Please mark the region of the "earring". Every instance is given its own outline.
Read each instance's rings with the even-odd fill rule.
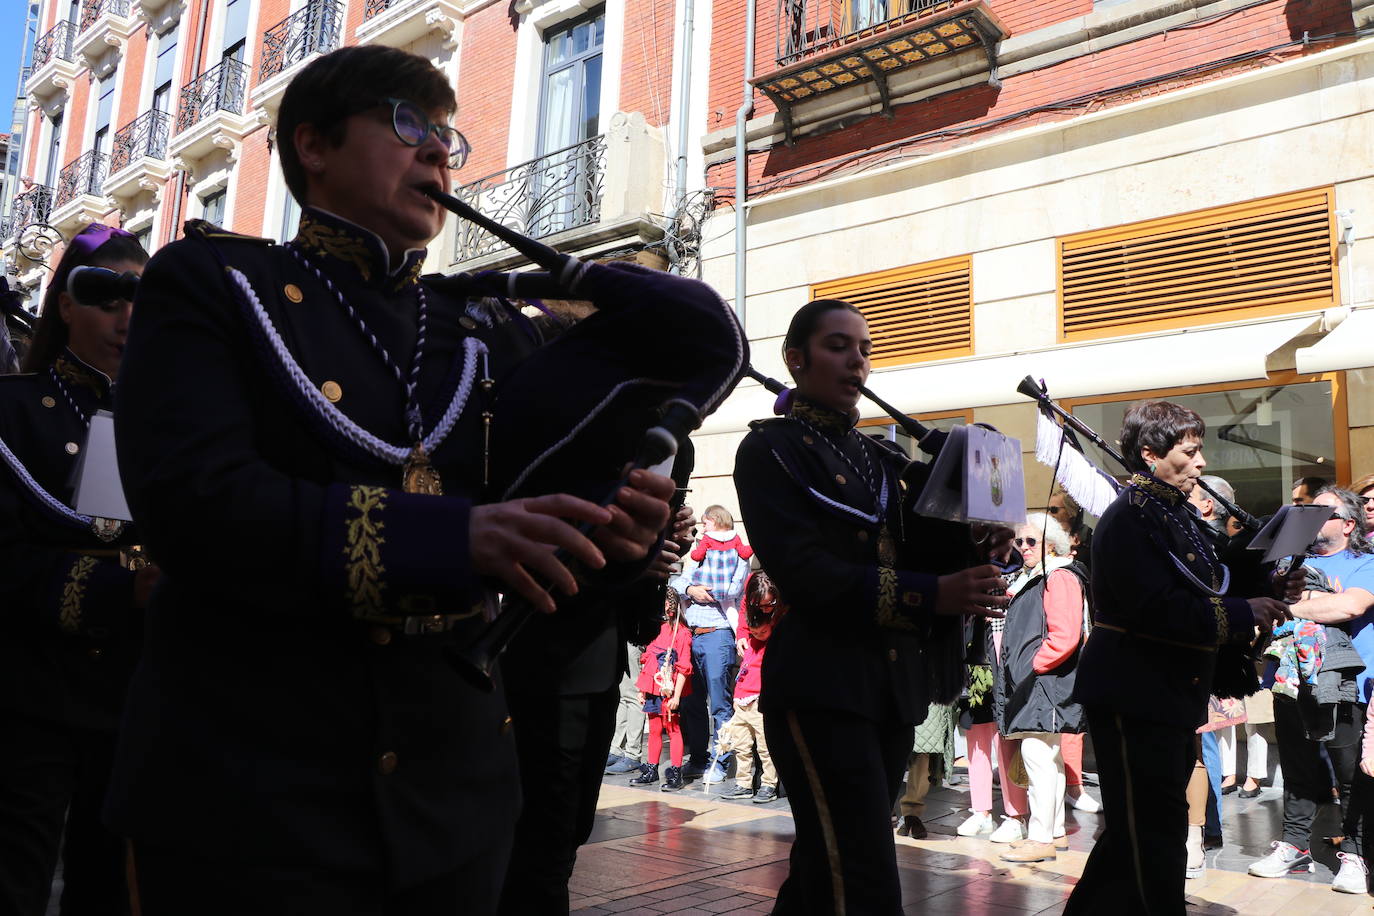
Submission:
[[[1156,472],[1157,463],[1151,463],[1149,466],[1149,470],[1152,475]]]

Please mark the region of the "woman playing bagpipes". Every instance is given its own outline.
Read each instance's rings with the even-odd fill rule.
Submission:
[[[143,914],[484,914],[496,908],[520,799],[511,721],[500,691],[483,691],[453,663],[486,627],[498,589],[540,611],[638,576],[668,519],[673,480],[647,470],[622,471],[634,459],[593,441],[579,463],[560,451],[563,430],[595,415],[623,385],[592,390],[588,379],[620,351],[595,335],[643,305],[666,335],[729,309],[699,282],[628,266],[568,262],[567,292],[596,304],[599,312],[544,347],[520,311],[469,275],[421,276],[423,259],[448,216],[440,205],[468,148],[450,122],[457,103],[447,77],[424,58],[382,46],[361,44],[326,54],[300,69],[284,93],[276,126],[285,182],[304,208],[298,236],[283,246],[197,223],[153,259],[143,282],[119,394],[118,443],[128,502],[167,578],[150,606],[145,654],[131,688],[108,807],[109,820],[133,839]],[[526,491],[537,465],[567,470],[551,490]],[[526,370],[542,358],[571,353],[583,352],[531,379]],[[738,372],[728,368],[715,387],[727,393]],[[747,358],[737,338],[726,334],[733,359]],[[665,391],[686,397],[667,366]],[[689,403],[707,413],[717,400]]]
[[[919,465],[856,430],[860,389],[869,375],[872,342],[866,322],[857,309],[839,300],[818,300],[805,305],[791,320],[783,345],[784,361],[797,386],[783,417],[755,423],[739,448],[734,476],[745,525],[761,562],[790,603],[790,613],[776,625],[764,663],[761,699],[767,742],[790,798],[796,826],[790,873],[779,892],[776,913],[898,913],[902,904],[889,818],[912,745],[913,726],[923,719],[930,701],[953,702],[964,683],[962,614],[998,615],[1007,600],[993,593],[1006,587],[995,567],[978,563],[991,538],[977,548],[969,526],[919,518],[902,508],[905,487],[919,488]]]
[[[151,566],[134,571],[120,551],[134,544],[132,525],[79,515],[75,510],[74,475],[83,458],[91,416],[98,410],[111,410],[113,387],[120,365],[133,304],[114,292],[120,274],[140,274],[148,255],[130,232],[95,223],[75,235],[52,274],[24,374],[0,376],[0,603],[5,621],[0,643],[0,725],[7,751],[0,758],[0,913],[44,914],[65,825],[63,914],[118,914],[128,911],[124,844],[99,822],[125,690],[138,656],[143,610],[159,571]],[[76,268],[95,268],[108,282],[84,289],[80,300],[68,290],[68,280]]]

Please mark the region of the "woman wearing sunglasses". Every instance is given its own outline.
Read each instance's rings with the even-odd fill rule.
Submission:
[[[23,374],[0,377],[0,601],[6,621],[0,644],[0,729],[7,749],[0,756],[0,913],[44,914],[64,826],[62,914],[125,913],[128,907],[124,844],[101,825],[100,814],[125,690],[138,654],[143,609],[158,573],[152,566],[134,572],[121,562],[121,548],[134,543],[132,528],[79,516],[74,510],[74,475],[86,445],[89,420],[96,410],[110,410],[113,382],[119,372],[132,305],[121,293],[120,275],[139,274],[148,258],[133,234],[95,223],[73,237],[51,277]],[[68,285],[74,269],[88,267],[83,285]]]
[[[1062,735],[1080,733],[1086,728],[1082,706],[1072,699],[1076,667],[1087,621],[1087,570],[1071,556],[1072,546],[1069,535],[1045,513],[1032,513],[1018,528],[1013,542],[1025,562],[1022,572],[1007,589],[1013,598],[1002,628],[999,662],[994,669],[993,704],[1000,734],[1009,739],[1020,739],[1020,752],[1028,779],[1029,814],[1025,837],[1000,856],[1005,861],[1027,863],[1056,859],[1056,851],[1068,848],[1064,819],[1066,779],[1061,747]]]

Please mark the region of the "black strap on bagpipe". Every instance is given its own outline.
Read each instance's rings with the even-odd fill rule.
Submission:
[[[730,394],[748,366],[748,344],[734,310],[710,287],[699,281],[622,262],[600,264],[581,261],[492,221],[457,198],[432,188],[427,193],[444,207],[497,236],[547,272],[470,274],[474,295],[500,294],[525,299],[590,300],[598,309],[528,357],[502,379],[491,413],[491,495],[502,500],[552,493],[571,493],[606,506],[624,484],[628,468],[661,468],[676,455],[680,444]],[[534,611],[525,602],[512,602],[475,643],[454,650],[450,660],[477,685],[490,690],[493,663]]]

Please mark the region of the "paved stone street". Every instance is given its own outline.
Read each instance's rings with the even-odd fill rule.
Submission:
[[[785,874],[793,823],[785,799],[768,805],[726,801],[704,794],[699,782],[676,794],[628,787],[624,777],[605,778],[598,821],[591,842],[582,850],[572,884],[574,911],[581,914],[628,913],[702,914],[770,912],[774,893]],[[1085,861],[1101,816],[1069,812],[1068,825],[1071,849],[1054,862],[1014,867],[998,860],[999,847],[984,840],[957,837],[955,828],[966,815],[967,787],[955,786],[933,791],[927,803],[928,840],[896,838],[906,912],[942,916],[1012,916],[1035,913],[1059,913]],[[1313,875],[1284,879],[1259,879],[1244,874],[1250,861],[1267,853],[1279,830],[1282,792],[1271,788],[1255,799],[1224,798],[1225,848],[1208,852],[1208,872],[1188,885],[1189,913],[1299,916],[1318,913],[1329,916],[1370,912],[1374,897],[1338,894],[1329,888],[1336,854],[1320,838],[1336,831],[1337,808],[1327,805],[1317,817],[1314,846],[1320,863]]]

